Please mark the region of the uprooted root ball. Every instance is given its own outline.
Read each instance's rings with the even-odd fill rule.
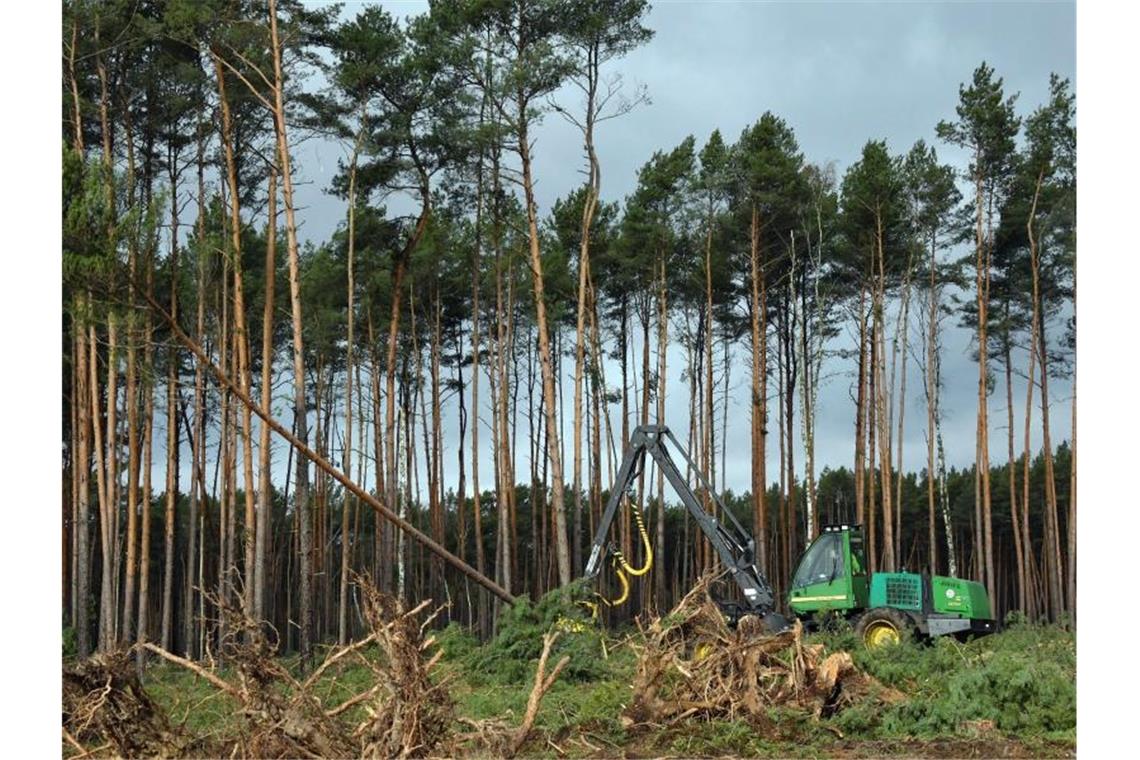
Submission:
[[[759,725],[768,725],[768,707],[797,707],[817,718],[830,716],[855,699],[868,696],[890,702],[899,697],[856,668],[848,652],[825,655],[823,644],[804,645],[801,625],[797,620],[792,629],[778,634],[767,633],[758,617],[745,615],[732,630],[708,594],[709,578],[697,584],[669,615],[653,621],[645,631],[633,686],[633,700],[622,716],[627,726],[642,724],[670,724],[690,717],[728,719],[746,718]]]
[[[152,756],[168,757],[178,755],[188,749],[189,739],[171,724],[168,718],[146,693],[137,679],[128,651],[116,651],[98,655],[65,667],[63,673],[62,723],[65,736],[79,753],[107,753],[125,757]]]
[[[372,636],[379,646],[381,656],[376,660],[366,660],[376,676],[376,693],[365,705],[366,716],[353,733],[361,742],[360,754],[365,757],[396,757],[423,756],[444,750],[450,738],[454,715],[454,704],[447,690],[446,682],[433,683],[430,674],[442,654],[439,649],[428,659],[424,654],[435,646],[435,637],[425,639],[424,630],[435,614],[420,622],[420,615],[431,602],[425,602],[408,611],[400,601],[379,591],[365,579],[358,579],[363,594],[365,617],[373,632]]]

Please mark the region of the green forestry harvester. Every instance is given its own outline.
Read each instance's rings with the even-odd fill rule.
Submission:
[[[869,646],[894,643],[907,636],[980,635],[994,632],[995,626],[987,593],[982,583],[955,578],[904,572],[867,572],[863,546],[863,533],[860,526],[842,524],[825,526],[803,554],[791,582],[788,605],[792,613],[811,622],[830,616],[841,616],[853,622],[857,635]]]
[[[868,647],[896,643],[907,637],[961,636],[989,634],[996,629],[986,591],[980,583],[955,578],[903,572],[868,573],[861,526],[843,524],[825,526],[801,557],[787,598],[788,610],[810,627],[831,616],[849,619],[859,637]],[[622,590],[617,599],[600,598],[602,603],[615,607],[630,597],[628,575],[645,575],[653,563],[652,547],[635,499],[626,499],[644,547],[645,560],[641,568],[634,568],[607,536],[620,505],[644,470],[646,456],[650,456],[719,555],[722,565],[741,590],[743,602],[720,601],[721,608],[732,623],[745,614],[758,615],[771,631],[785,630],[791,623],[777,611],[777,600],[769,582],[755,561],[755,540],[724,505],[666,426],[642,425],[634,430],[596,533],[584,576],[590,580],[599,576],[603,559],[609,557]],[[666,449],[670,441],[715,506],[713,513],[707,512]]]

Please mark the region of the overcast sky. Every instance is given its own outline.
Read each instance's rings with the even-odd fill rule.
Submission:
[[[961,154],[937,142],[933,127],[941,119],[953,118],[960,85],[984,59],[1004,78],[1007,93],[1019,93],[1018,110],[1023,117],[1045,100],[1050,71],[1075,81],[1075,5],[1069,2],[655,2],[647,25],[657,33],[650,43],[609,67],[622,73],[629,86],[646,85],[652,103],[602,126],[597,137],[605,200],[622,200],[635,188],[637,170],[655,150],[671,148],[692,133],[700,146],[717,127],[730,142],[769,109],[791,125],[808,162],[835,162],[840,177],[869,139],[885,139],[893,152],[904,152],[920,137],[937,146],[941,159],[963,166]],[[969,332],[951,324],[944,337],[944,436],[949,463],[966,466],[974,460],[977,376]],[[540,216],[581,182],[582,150],[580,134],[554,114],[536,130],[535,169]],[[836,358],[824,368],[829,377],[821,390],[817,437],[817,467],[851,465],[853,457],[853,367]],[[308,142],[298,149],[297,170],[305,185],[298,198],[304,209],[304,237],[324,241],[344,218],[344,203],[324,194],[343,149],[332,143]],[[739,491],[749,484],[746,344],[736,348],[729,413],[727,486]],[[904,468],[920,470],[925,462],[925,409],[918,366],[910,364]],[[688,430],[687,383],[681,380],[682,356],[671,351],[667,421],[684,441]],[[1069,438],[1069,382],[1051,383],[1053,440]],[[992,436],[1005,441],[1005,387],[999,383],[991,398]],[[384,2],[400,18],[424,11],[425,2]],[[444,415],[449,443],[457,441],[457,416],[451,404]],[[775,474],[778,454],[773,420],[768,472]],[[448,487],[455,486],[456,464],[453,450],[446,459]],[[1015,382],[1015,410],[1020,421],[1026,388]],[[482,483],[493,483],[489,456],[483,455]],[[567,108],[580,105],[573,91],[560,93]],[[1005,445],[990,445],[993,462],[1002,461]],[[520,445],[518,471],[525,474],[526,445]],[[343,14],[354,15],[363,3],[347,3]],[[1018,354],[1013,361],[1024,368],[1026,355]],[[617,376],[616,367],[607,373],[612,385]],[[803,455],[796,458],[802,478]]]

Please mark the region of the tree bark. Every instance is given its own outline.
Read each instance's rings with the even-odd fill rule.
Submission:
[[[859,329],[859,356],[857,376],[855,434],[855,457],[853,474],[855,494],[855,524],[866,524],[865,516],[866,510],[864,497],[865,491],[864,481],[866,456],[865,451],[866,432],[865,428],[867,399],[866,392],[868,381],[867,363],[868,349],[866,298],[866,287],[861,285],[858,311]]]
[[[274,114],[277,148],[283,181],[287,234],[293,337],[294,409],[296,436],[303,444],[308,442],[307,412],[304,383],[304,363],[299,273],[299,256],[290,154],[288,145],[281,46],[278,33],[276,0],[269,0],[269,16],[274,68]],[[300,556],[300,647],[303,666],[308,666],[311,656],[312,601],[311,588],[311,539],[309,523],[308,490],[308,461],[298,456],[296,470],[295,515],[299,522]]]
[[[245,315],[241,236],[240,196],[232,136],[232,118],[226,93],[224,71],[220,60],[214,55],[215,70],[222,120],[222,137],[230,199],[231,254],[233,261],[234,315],[237,375],[244,392],[250,395],[252,386]],[[256,525],[252,445],[252,417],[249,408],[242,406],[242,450],[244,497],[244,512],[243,535],[245,579],[244,577],[243,607],[248,614],[252,614],[254,607],[254,590],[260,581],[255,577]]]
[[[74,336],[77,371],[77,382],[75,392],[79,430],[78,441],[78,468],[79,478],[76,535],[76,546],[77,582],[76,586],[77,608],[76,622],[77,654],[84,659],[91,653],[89,610],[90,586],[89,509],[90,487],[90,445],[92,425],[90,415],[88,358],[89,354],[83,321],[89,318],[86,312],[88,302],[79,298]]]
[[[274,357],[273,332],[276,270],[277,184],[277,166],[270,165],[268,183],[265,270],[265,291],[263,308],[261,402],[263,408],[270,410],[272,405],[272,381]],[[266,621],[266,603],[265,594],[267,585],[266,566],[273,505],[273,493],[271,463],[270,427],[261,420],[259,442],[259,500],[255,548],[255,567],[254,618],[258,621]]]
[[[1040,280],[1040,258],[1039,245],[1034,229],[1034,222],[1038,200],[1044,177],[1043,171],[1038,177],[1027,225],[1030,248],[1033,295],[1032,330],[1036,343],[1040,375],[1043,448],[1045,467],[1045,544],[1043,551],[1046,561],[1051,617],[1054,622],[1065,609],[1062,587],[1061,557],[1057,515],[1057,503],[1049,418],[1048,367],[1047,344],[1044,333]]]
[[[978,326],[977,333],[979,362],[977,441],[977,463],[976,468],[981,500],[981,544],[976,549],[982,553],[983,562],[980,566],[989,597],[993,599],[995,595],[989,463],[988,434],[988,323],[988,312],[990,273],[990,242],[983,233],[983,190],[982,177],[978,176],[976,183],[976,290]]]
[[[766,388],[767,370],[766,287],[760,240],[760,213],[754,202],[751,211],[750,234],[751,299],[751,341],[752,355],[751,380],[752,495],[754,502],[754,519],[757,537],[757,557],[761,570],[771,572],[768,555],[768,519],[766,497],[766,468],[767,412]]]
[[[347,254],[347,332],[345,384],[345,422],[343,462],[345,472],[351,474],[353,418],[352,414],[354,342],[354,282],[355,226],[357,158],[364,132],[360,130],[356,139],[349,168]],[[343,645],[348,641],[348,592],[352,553],[352,543],[349,495],[345,494],[342,504],[341,539],[341,561],[338,606],[338,644]]]
[[[937,250],[935,234],[932,233],[929,266],[929,307],[927,328],[925,341],[924,387],[927,405],[927,479],[928,519],[928,572],[933,575],[938,573],[938,556],[936,534],[935,459],[935,427],[936,341],[939,293],[936,279],[937,263],[936,254]]]
[[[534,192],[526,110],[527,104],[520,92],[519,103],[521,116],[518,126],[518,149],[522,166],[523,182],[527,213],[529,246],[537,324],[547,430],[550,443],[549,450],[552,483],[551,510],[553,517],[556,552],[560,586],[571,582],[571,571],[565,509],[562,455],[556,417],[557,401],[549,331],[547,321],[543,272],[537,224],[537,213]]]

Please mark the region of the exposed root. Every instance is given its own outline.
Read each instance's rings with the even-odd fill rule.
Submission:
[[[707,594],[712,578],[704,578],[667,617],[654,620],[645,632],[633,686],[633,701],[623,714],[623,722],[628,726],[643,724],[672,724],[687,718],[720,719],[746,718],[761,726],[768,726],[768,707],[787,704],[806,710],[816,718],[829,717],[853,699],[875,692],[890,700],[889,691],[873,689],[874,680],[857,670],[848,653],[840,652],[824,657],[822,644],[804,646],[801,626],[797,620],[792,629],[775,635],[767,632],[758,616],[743,616],[735,630],[729,628],[720,610]]]
[[[63,694],[62,715],[63,735],[68,744],[82,756],[99,754],[106,750],[123,757],[148,756],[168,757],[180,754],[191,744],[187,737],[171,725],[169,719],[144,691],[138,680],[127,649],[95,656],[67,667],[63,670]]]
[[[429,675],[441,656],[438,651],[428,660],[424,653],[435,644],[434,638],[424,639],[423,631],[429,619],[422,622],[418,618],[430,604],[430,600],[406,611],[400,601],[379,591],[366,579],[358,577],[357,582],[362,592],[365,618],[373,632],[371,636],[379,646],[380,658],[373,659],[363,658],[376,675],[376,685],[362,701],[367,716],[352,733],[361,743],[357,754],[364,757],[421,757],[440,751],[451,739],[454,705],[443,682],[433,684]]]

